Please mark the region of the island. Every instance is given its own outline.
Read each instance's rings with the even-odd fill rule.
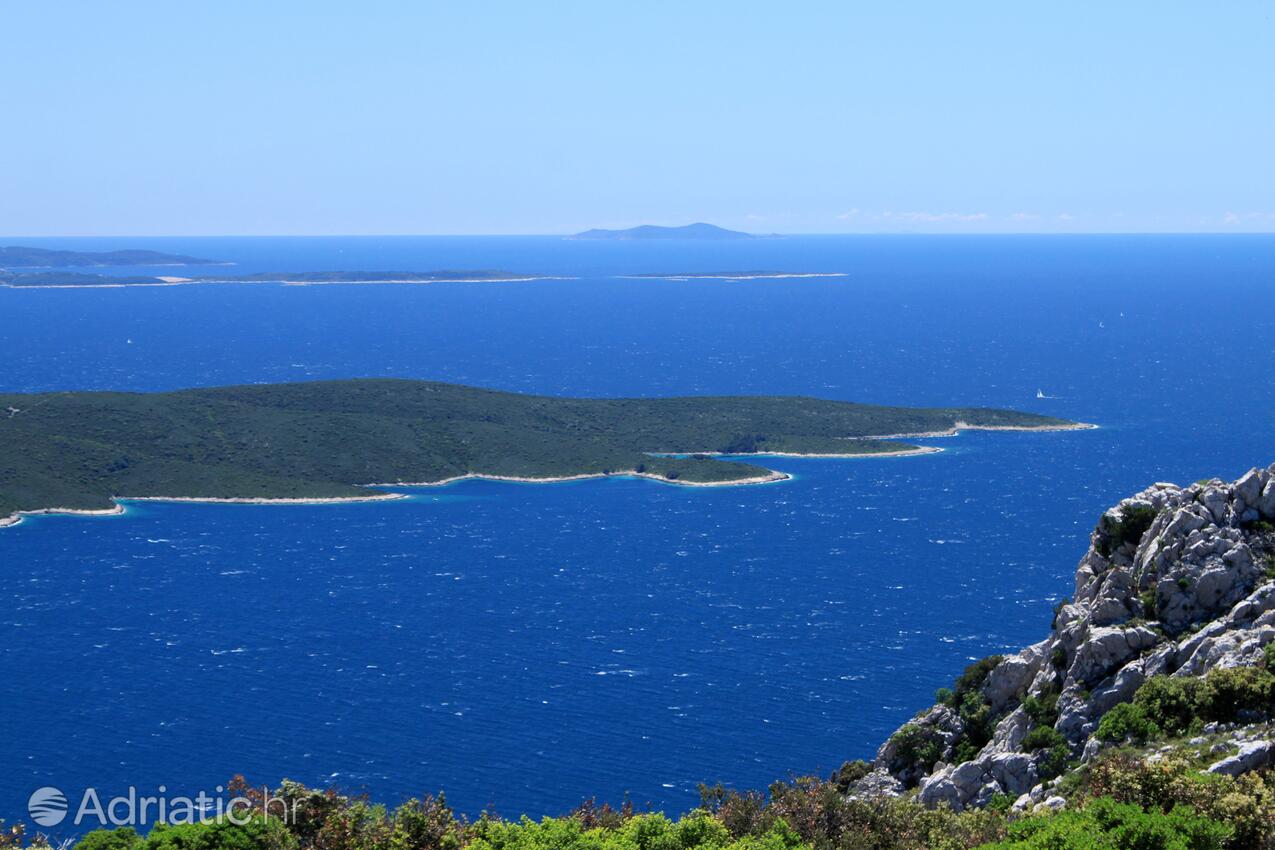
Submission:
[[[214,265],[223,264],[218,261],[177,254],[170,254],[147,250],[134,249],[103,252],[88,252],[46,249],[24,246],[0,247],[0,268],[112,266],[163,266],[186,265]]]
[[[901,456],[939,451],[899,440],[955,433],[958,429],[1061,430],[1092,427],[1048,416],[989,408],[899,408],[802,397],[746,396],[596,399],[525,395],[436,382],[388,379],[347,380],[192,389],[161,393],[75,392],[0,395],[0,514],[11,525],[24,513],[119,512],[118,499],[217,500],[258,502],[389,499],[395,486],[439,484],[467,477],[546,481],[610,475],[642,476],[673,484],[713,485],[773,482],[789,477],[761,465],[726,459],[722,455]]]
[[[233,275],[171,276],[117,276],[56,271],[16,273],[0,271],[0,286],[14,288],[110,288],[144,286],[171,286],[193,284],[222,284],[273,283],[289,285],[312,285],[345,283],[374,284],[436,283],[447,282],[512,282],[563,278],[489,270],[455,270],[416,272],[402,271],[328,271],[306,272],[269,272]]]
[[[637,241],[642,240],[740,240],[761,238],[754,234],[725,229],[714,225],[700,222],[682,226],[672,227],[652,225],[643,225],[622,230],[592,229],[566,237],[570,239],[583,240]]]

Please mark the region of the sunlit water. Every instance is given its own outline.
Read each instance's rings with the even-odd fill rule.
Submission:
[[[971,434],[929,441],[948,450],[925,457],[842,461],[773,459],[794,481],[757,487],[687,488],[623,479],[537,486],[468,481],[392,503],[294,507],[131,504],[125,518],[38,518],[0,532],[1,813],[17,818],[35,787],[208,789],[237,772],[270,783],[286,777],[368,791],[384,802],[441,789],[464,811],[559,812],[589,796],[687,809],[701,780],[753,787],[864,756],[973,658],[1041,639],[1100,510],[1151,481],[1230,476],[1275,460],[1275,239],[1259,237],[822,237],[736,243],[596,244],[547,239],[130,240],[128,244],[234,260],[249,270],[497,268],[577,277],[536,283],[0,291],[0,390],[155,389],[247,382],[366,376],[416,377],[543,393],[603,396],[774,392],[903,405],[1005,405],[1099,423],[1100,430],[1058,434]],[[757,268],[850,273],[845,279],[736,283],[617,280],[614,274]],[[47,241],[59,247],[120,247],[81,240]]]

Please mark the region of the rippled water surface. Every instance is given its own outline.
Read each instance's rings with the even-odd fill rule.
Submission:
[[[129,244],[237,261],[244,270],[497,268],[574,277],[538,283],[291,287],[274,285],[0,292],[0,390],[157,389],[243,382],[396,375],[559,395],[785,393],[904,405],[1005,405],[1100,423],[1100,430],[1060,434],[971,434],[929,441],[948,451],[923,457],[844,461],[773,459],[794,481],[747,488],[683,488],[624,478],[541,486],[468,481],[391,503],[296,507],[132,504],[123,518],[38,518],[0,532],[1,811],[20,815],[33,788],[211,787],[235,773],[364,788],[385,802],[440,788],[465,811],[558,812],[591,795],[687,809],[701,780],[756,788],[788,773],[832,770],[846,758],[863,757],[973,658],[1040,639],[1101,509],[1153,481],[1229,476],[1275,460],[1275,239],[1258,237],[810,237],[726,244],[587,244],[548,238],[137,240]],[[617,279],[620,273],[755,269],[848,272],[847,278],[735,283]],[[47,241],[59,247],[122,247],[78,240]]]

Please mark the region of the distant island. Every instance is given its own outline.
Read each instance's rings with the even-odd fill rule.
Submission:
[[[706,272],[650,273],[623,275],[622,277],[633,279],[691,280],[699,279],[736,281],[799,278],[813,278],[846,277],[846,272],[794,272],[753,270],[755,271]]]
[[[163,393],[77,392],[0,395],[0,524],[13,524],[23,513],[118,512],[117,498],[256,502],[390,499],[399,496],[368,487],[441,483],[472,476],[535,482],[607,475],[638,475],[670,483],[700,485],[759,483],[787,478],[782,472],[713,455],[893,456],[938,451],[898,441],[898,437],[948,435],[960,429],[1062,430],[1089,427],[1053,417],[987,408],[895,408],[800,397],[691,397],[632,399],[590,399],[532,396],[426,381],[366,379],[195,389]]]
[[[0,270],[0,286],[15,288],[114,288],[128,286],[168,286],[192,284],[278,283],[294,285],[307,285],[343,283],[392,284],[399,283],[517,281],[556,279],[551,277],[489,270],[454,270],[419,272],[395,271],[330,271],[308,272],[270,272],[234,275],[172,276],[115,276],[55,271],[45,272],[11,273]]]
[[[671,227],[652,225],[643,225],[621,230],[593,229],[572,235],[568,239],[589,240],[632,241],[645,240],[740,240],[761,238],[753,234],[729,230],[708,223],[696,223],[683,226]]]
[[[222,264],[218,261],[176,254],[170,254],[147,250],[122,250],[106,252],[85,252],[66,250],[55,250],[21,246],[0,247],[0,268],[41,268],[54,267],[212,265]]]

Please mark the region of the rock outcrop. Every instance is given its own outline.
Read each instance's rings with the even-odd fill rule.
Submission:
[[[920,713],[881,746],[871,772],[852,793],[896,793],[915,788],[919,800],[928,805],[946,804],[955,809],[985,805],[998,795],[1014,796],[1017,807],[1060,804],[1046,784],[1067,762],[1092,758],[1103,746],[1094,734],[1103,716],[1115,706],[1129,701],[1152,676],[1199,676],[1213,670],[1262,664],[1265,648],[1275,637],[1275,468],[1252,470],[1232,484],[1214,480],[1182,487],[1160,482],[1103,513],[1076,571],[1074,597],[1057,608],[1049,638],[1014,654],[972,666],[941,703]],[[1275,742],[1242,742],[1239,752],[1214,764],[1209,770],[1234,775],[1275,762]]]

